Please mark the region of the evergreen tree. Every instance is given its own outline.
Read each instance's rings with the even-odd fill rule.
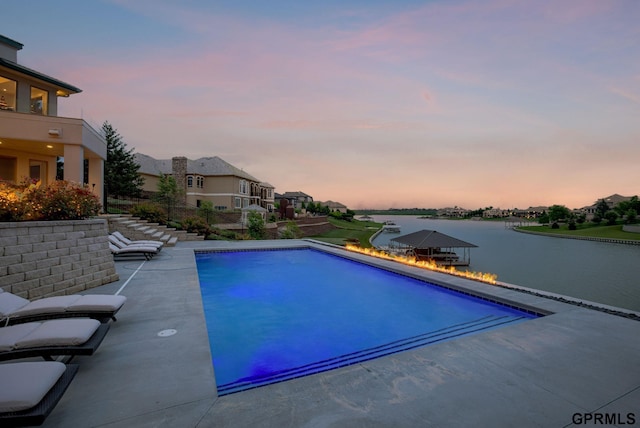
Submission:
[[[136,197],[140,195],[144,182],[144,178],[140,176],[138,172],[140,165],[136,163],[133,153],[134,149],[128,149],[122,138],[114,128],[106,120],[102,127],[102,131],[105,137],[107,144],[107,159],[105,163],[105,180],[106,194],[115,197],[123,196]]]

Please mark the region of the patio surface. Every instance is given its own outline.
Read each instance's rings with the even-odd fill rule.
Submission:
[[[113,294],[120,290],[128,299],[97,353],[90,357],[78,357],[73,361],[81,365],[77,376],[43,427],[353,427],[478,426],[563,427],[581,423],[576,418],[588,413],[604,414],[623,427],[630,414],[640,424],[640,322],[529,294],[386,262],[381,264],[458,287],[553,313],[541,318],[389,356],[322,373],[217,398],[193,249],[311,245],[306,241],[231,241],[181,242],[147,262],[133,259],[115,262],[121,280],[88,292]],[[159,337],[158,333],[173,328],[177,334]],[[371,260],[366,256],[351,254],[354,258]]]

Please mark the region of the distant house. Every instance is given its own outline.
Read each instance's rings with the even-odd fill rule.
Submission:
[[[199,207],[202,201],[210,201],[216,210],[240,210],[254,204],[270,212],[274,211],[274,187],[267,182],[263,182],[244,171],[230,164],[217,156],[190,160],[185,157],[176,157],[164,160],[158,160],[146,155],[137,153],[135,157],[136,161],[140,166],[139,172],[145,179],[143,190],[147,192],[157,192],[161,175],[172,175],[180,188],[184,189],[185,200],[186,204]]]
[[[15,182],[28,178],[43,184],[48,184],[56,180],[58,158],[64,158],[64,180],[88,184],[99,198],[103,200],[104,165],[107,155],[107,145],[103,136],[82,119],[74,118],[58,117],[58,97],[67,97],[82,92],[79,88],[17,63],[17,52],[23,48],[21,43],[0,35],[0,179]]]
[[[304,203],[305,208],[309,202],[313,202],[313,198],[309,195],[303,192],[299,191],[293,192],[286,192],[282,194],[276,194],[276,200],[278,203],[283,200],[287,200],[289,206],[290,204],[294,209],[298,209],[302,208]]]
[[[617,194],[614,194],[607,197],[598,199],[594,204],[580,208],[579,211],[587,215],[587,219],[592,219],[596,211],[596,207],[601,200],[605,201],[610,209],[612,209],[621,202],[625,201],[629,201],[632,197],[628,197]]]
[[[470,210],[462,208],[456,207],[450,208],[452,207],[448,207],[446,208],[440,209],[437,211],[437,215],[443,217],[459,218],[463,218],[469,214]]]
[[[332,212],[337,211],[343,213],[347,213],[347,206],[341,203],[332,201],[328,201],[324,202],[320,202],[321,205],[324,206],[328,207]]]

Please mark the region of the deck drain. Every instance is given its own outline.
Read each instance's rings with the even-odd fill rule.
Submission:
[[[177,333],[177,330],[173,329],[165,329],[167,330],[160,331],[157,335],[160,337],[168,337],[173,335]]]

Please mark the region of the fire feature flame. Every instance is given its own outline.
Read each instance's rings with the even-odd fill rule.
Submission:
[[[400,255],[395,255],[370,248],[363,248],[356,245],[347,244],[345,248],[349,251],[355,252],[383,259],[393,261],[420,268],[474,280],[492,284],[497,284],[497,274],[469,271],[459,271],[453,266],[441,266],[432,261],[420,261],[413,257],[408,257]]]

